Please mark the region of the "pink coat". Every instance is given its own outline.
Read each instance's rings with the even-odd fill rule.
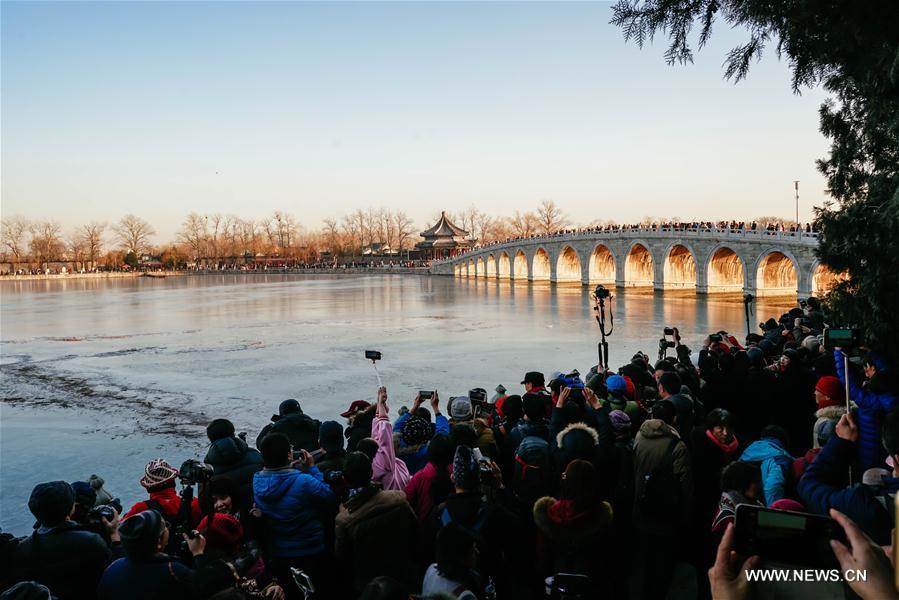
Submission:
[[[392,426],[387,416],[377,416],[372,425],[372,437],[378,444],[378,450],[373,460],[372,466],[373,474],[373,481],[380,483],[384,490],[404,490],[411,478],[406,464],[400,459],[396,458],[395,453]]]
[[[420,522],[424,522],[428,517],[434,507],[433,499],[430,491],[433,479],[437,476],[437,470],[433,463],[428,462],[425,467],[414,474],[405,489],[406,497],[416,514]],[[452,474],[452,465],[448,465],[447,470]]]

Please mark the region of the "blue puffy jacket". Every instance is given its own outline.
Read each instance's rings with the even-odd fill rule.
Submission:
[[[758,463],[761,469],[764,499],[766,506],[770,506],[776,501],[785,497],[788,478],[791,472],[793,457],[782,446],[779,440],[772,438],[762,438],[749,445],[738,460],[745,462]]]
[[[255,474],[253,481],[253,494],[256,505],[262,512],[267,532],[265,544],[267,556],[281,558],[297,558],[319,554],[325,551],[323,520],[336,506],[336,498],[317,467],[312,466],[307,474],[292,468],[274,469],[265,469]]]
[[[826,516],[830,508],[836,509],[849,517],[878,544],[890,544],[890,532],[893,527],[888,507],[881,500],[887,500],[886,494],[894,495],[899,487],[899,478],[887,477],[883,478],[884,488],[880,500],[871,486],[861,485],[845,488],[837,482],[844,481],[853,454],[854,444],[835,435],[830,439],[813,462],[808,465],[798,486],[799,495],[808,511]]]
[[[896,397],[888,393],[877,394],[868,391],[860,385],[850,371],[849,375],[849,385],[850,399],[854,401],[858,407],[859,445],[859,460],[863,471],[873,467],[883,467],[886,454],[882,447],[881,440],[881,424],[883,414],[890,411],[896,404]],[[843,353],[835,349],[834,356],[837,373],[841,382],[845,387],[847,375],[844,368]]]

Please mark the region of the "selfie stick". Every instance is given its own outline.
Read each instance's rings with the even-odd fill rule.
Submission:
[[[378,369],[377,370],[376,361],[372,359],[372,363],[374,370],[375,370],[379,388],[384,386],[382,384]]]
[[[850,392],[849,379],[850,375],[849,370],[849,363],[848,354],[844,348],[843,355],[843,361],[845,385],[845,395],[847,416],[850,414]],[[850,463],[849,470],[849,485],[852,486],[852,468]]]

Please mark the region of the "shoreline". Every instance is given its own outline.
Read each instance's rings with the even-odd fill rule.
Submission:
[[[311,269],[278,269],[256,270],[216,270],[182,271],[115,272],[50,274],[18,275],[0,275],[0,282],[43,281],[85,279],[119,279],[143,277],[152,278],[163,278],[172,276],[245,275],[308,275],[327,274],[331,275],[350,274],[354,275],[365,274],[403,274],[426,275],[431,274],[429,268],[423,267],[398,267],[379,269],[358,268],[330,269],[319,268]]]

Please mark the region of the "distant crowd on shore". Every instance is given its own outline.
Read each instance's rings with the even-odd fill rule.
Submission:
[[[321,422],[304,413],[298,399],[284,400],[252,446],[226,414],[212,420],[205,429],[209,445],[205,458],[178,466],[154,457],[134,479],[148,495],[132,507],[121,507],[97,476],[73,482],[53,481],[36,485],[27,503],[37,522],[31,536],[0,536],[0,598],[177,600],[182,599],[461,599],[744,599],[767,585],[747,580],[749,570],[769,567],[770,556],[740,556],[735,518],[739,510],[830,517],[833,541],[808,547],[786,537],[791,560],[810,568],[866,571],[865,581],[782,582],[766,591],[782,598],[833,597],[849,588],[862,599],[897,598],[889,547],[899,478],[899,390],[895,367],[874,351],[825,344],[825,316],[818,301],[812,298],[777,318],[769,319],[742,341],[724,330],[709,335],[695,356],[674,327],[660,343],[657,361],[640,351],[616,370],[526,372],[517,386],[497,386],[493,394],[480,387],[446,398],[436,390],[422,390],[407,408],[379,387],[375,402],[354,399],[338,419]],[[546,366],[562,366],[559,354],[545,359]]]
[[[557,237],[565,235],[635,231],[657,231],[661,230],[676,231],[703,231],[707,232],[724,231],[732,232],[763,231],[774,233],[809,234],[816,233],[811,223],[786,226],[782,223],[767,223],[763,224],[756,221],[747,222],[743,221],[720,221],[716,222],[706,221],[678,222],[666,221],[647,224],[612,224],[601,226],[562,229],[545,233],[536,233],[524,236],[517,236],[485,243],[478,243],[473,248],[462,253],[482,248],[521,240]]]

